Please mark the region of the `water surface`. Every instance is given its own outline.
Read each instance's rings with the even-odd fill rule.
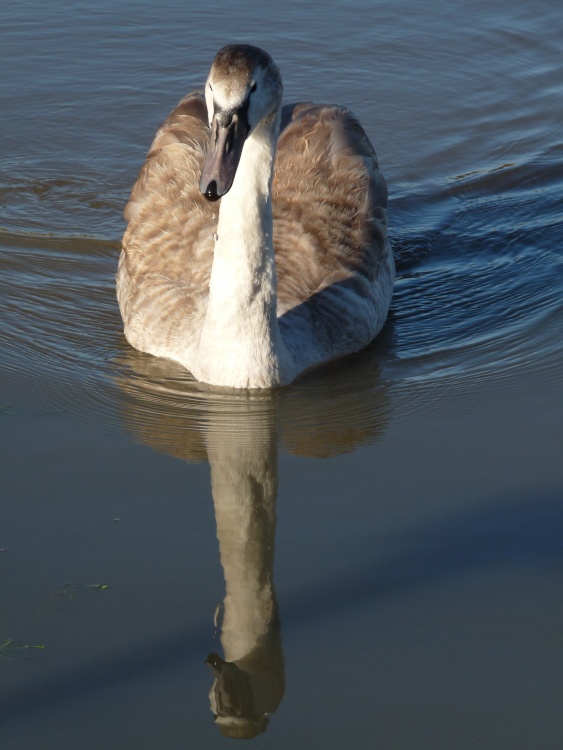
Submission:
[[[0,582],[4,605],[0,625],[0,736],[3,749],[223,747],[222,733],[256,734],[265,747],[559,749],[563,741],[563,604],[563,397],[562,135],[563,28],[555,2],[497,2],[327,2],[320,14],[311,4],[294,0],[277,9],[257,2],[224,3],[49,2],[29,0],[0,9],[2,32],[0,223],[2,502]],[[281,67],[287,100],[310,99],[350,105],[374,142],[390,191],[390,223],[399,271],[389,323],[368,351],[311,374],[288,389],[266,394],[230,394],[201,386],[179,367],[133,352],[124,340],[113,287],[125,202],[155,129],[185,92],[202,86],[215,50],[233,40],[266,47]]]

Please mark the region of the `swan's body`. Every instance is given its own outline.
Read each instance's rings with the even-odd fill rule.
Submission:
[[[289,383],[308,368],[364,348],[382,328],[390,304],[394,278],[394,265],[386,230],[387,189],[370,142],[354,116],[340,107],[303,104],[281,107],[282,86],[276,66],[266,52],[244,45],[230,45],[216,54],[204,95],[196,92],[185,97],[159,129],[125,211],[128,227],[124,237],[117,279],[117,293],[128,341],[139,350],[180,362],[201,382],[240,388],[263,388]]]

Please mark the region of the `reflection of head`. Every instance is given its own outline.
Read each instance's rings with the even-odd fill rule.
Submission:
[[[222,734],[231,738],[246,739],[252,738],[264,732],[269,724],[268,712],[263,711],[263,685],[253,679],[253,675],[240,669],[236,664],[226,662],[216,654],[210,654],[206,662],[213,672],[215,680],[209,696],[212,711]],[[271,707],[270,712],[274,711],[277,705]]]
[[[268,717],[262,716],[255,720],[240,719],[232,717],[216,717],[216,723],[220,729],[222,735],[233,739],[252,739],[265,731],[268,725],[269,721]]]

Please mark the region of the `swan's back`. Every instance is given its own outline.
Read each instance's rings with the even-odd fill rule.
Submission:
[[[274,247],[276,256],[278,311],[281,332],[289,349],[303,361],[310,359],[311,364],[362,348],[377,333],[386,316],[395,272],[386,234],[387,189],[372,146],[359,123],[349,111],[335,106],[300,104],[284,106],[276,156],[272,194]],[[196,92],[185,97],[158,130],[124,213],[128,224],[118,271],[118,295],[128,340],[138,349],[165,356],[171,349],[197,347],[205,318],[219,203],[208,203],[198,188],[204,156],[210,139],[204,95]]]

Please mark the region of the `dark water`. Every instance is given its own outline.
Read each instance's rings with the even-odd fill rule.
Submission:
[[[215,713],[239,716],[229,726],[266,747],[559,749],[563,743],[563,450],[563,142],[561,127],[563,83],[563,22],[555,2],[327,2],[321,10],[297,0],[275,8],[259,2],[58,2],[29,0],[1,7],[0,289],[2,314],[0,403],[2,515],[0,530],[0,741],[2,749],[202,747],[225,746],[209,705],[213,676],[206,659],[223,672],[210,700]],[[389,323],[368,351],[315,373],[277,394],[229,395],[197,384],[179,368],[132,351],[124,340],[114,294],[114,277],[123,225],[121,212],[156,126],[186,91],[202,85],[215,50],[228,41],[247,41],[267,48],[281,67],[287,97],[346,103],[358,115],[373,140],[391,191],[390,219],[399,272]]]

